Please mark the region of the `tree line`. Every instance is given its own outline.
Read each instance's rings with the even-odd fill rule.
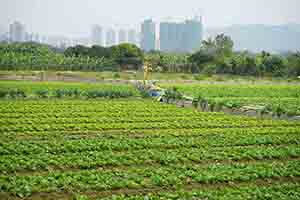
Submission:
[[[158,51],[143,52],[140,48],[135,45],[126,43],[109,47],[104,47],[95,45],[91,47],[79,45],[59,51],[53,47],[41,44],[31,43],[26,43],[0,44],[0,70],[26,70],[87,71],[106,71],[137,70],[142,69],[143,64],[147,62],[155,72],[175,73],[177,72],[186,73],[219,74],[248,75],[261,77],[267,75],[280,77],[291,76],[300,76],[300,52],[291,52],[284,55],[276,54],[272,54],[268,52],[253,53],[246,51],[234,51],[234,44],[231,38],[222,33],[214,38],[209,38],[201,43],[198,50],[191,54],[175,53],[169,53]]]
[[[197,66],[197,70],[203,73],[212,74],[223,74],[246,75],[261,76],[270,75],[279,77],[288,76],[300,76],[300,52],[292,52],[285,55],[276,54],[272,54],[264,51],[255,54],[247,51],[243,51],[237,52],[233,51],[234,44],[231,38],[223,34],[217,36],[213,39],[211,38],[207,40],[202,42],[200,49],[189,57],[189,62]]]
[[[124,44],[118,45],[108,48],[97,46],[87,47],[79,45],[68,48],[62,52],[52,47],[47,45],[29,42],[30,43],[11,43],[13,44],[3,43],[0,44],[0,70],[44,70],[67,71],[117,71],[128,68],[139,69],[137,68],[143,64],[143,53],[137,46],[130,44]]]
[[[248,75],[260,77],[263,76],[275,76],[280,77],[291,76],[300,76],[300,52],[290,52],[284,55],[277,54],[273,54],[263,51],[259,53],[252,53],[248,51],[234,51],[234,43],[231,38],[223,34],[220,34],[214,38],[210,38],[202,42],[199,49],[192,54],[185,54],[165,53],[157,51],[152,51],[146,54],[145,56],[152,65],[155,71],[172,72],[177,72],[200,73],[209,75],[216,74]]]

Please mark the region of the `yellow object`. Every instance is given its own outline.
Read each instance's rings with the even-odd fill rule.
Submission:
[[[144,68],[143,66],[144,72],[144,85],[146,85],[146,81],[149,79],[150,73],[152,70],[152,68],[149,63],[145,63]]]

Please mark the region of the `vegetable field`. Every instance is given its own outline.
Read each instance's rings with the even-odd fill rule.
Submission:
[[[74,97],[78,98],[82,97],[87,98],[106,97],[117,98],[122,97],[126,97],[139,96],[138,90],[131,85],[127,84],[96,83],[82,83],[50,82],[39,82],[17,81],[0,81],[0,98],[13,98],[40,97],[45,98],[52,97],[61,98],[66,97],[70,98]]]
[[[289,114],[294,115],[300,115],[300,85],[238,85],[218,84],[214,85],[196,84],[162,84],[161,86],[165,88],[171,88],[175,87],[181,92],[187,95],[194,97],[200,96],[209,100],[213,100],[216,102],[221,102],[225,104],[234,104],[238,107],[252,105],[264,106],[268,106],[272,109],[275,110],[279,107]]]
[[[0,100],[0,199],[147,199],[300,199],[300,122],[292,122],[280,120],[260,120],[243,116],[232,116],[221,113],[202,113],[190,108],[180,109],[173,105],[163,104],[149,100],[135,100],[131,99],[111,100],[37,99],[39,100]]]

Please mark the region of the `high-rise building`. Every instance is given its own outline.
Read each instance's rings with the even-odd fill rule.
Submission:
[[[40,38],[40,42],[44,44],[46,44],[47,41],[47,37],[45,36],[41,36]]]
[[[30,33],[26,33],[25,36],[25,41],[28,42],[32,42],[33,41],[32,36],[32,34]]]
[[[116,43],[116,33],[114,29],[109,29],[106,33],[106,46],[110,47],[111,46],[115,45]]]
[[[26,36],[25,26],[19,22],[15,22],[12,24],[10,24],[9,29],[9,34],[10,42],[25,42]]]
[[[132,29],[128,31],[128,41],[129,43],[137,45],[138,44],[137,33],[134,29]]]
[[[4,28],[0,25],[0,35],[2,35],[6,32]]]
[[[156,27],[154,22],[150,19],[151,20],[146,20],[142,23],[141,28],[141,48],[146,51],[155,50],[156,38]]]
[[[128,42],[127,35],[127,34],[126,30],[122,29],[120,29],[119,32],[118,36],[119,42],[119,44],[126,43]]]
[[[203,35],[203,31],[201,18],[194,18],[194,19],[183,21],[185,22],[162,22],[160,25],[160,51],[175,52],[191,52],[195,50],[199,47],[202,40]]]
[[[39,43],[40,43],[40,35],[38,34],[33,34],[33,41]]]
[[[200,46],[201,43],[203,39],[203,29],[202,18],[200,17],[195,17],[194,19],[188,20],[185,21],[185,29],[183,45],[183,50],[189,52],[191,52],[197,50]]]
[[[41,37],[40,35],[36,33],[37,34],[33,33],[26,33],[25,36],[25,40],[23,41],[30,42],[42,43]]]
[[[8,33],[1,34],[0,37],[0,42],[9,42],[9,33],[7,32]]]
[[[92,41],[92,45],[98,45],[102,46],[103,44],[103,32],[102,27],[101,27],[98,25],[94,25],[92,28],[92,32],[91,37]]]
[[[176,51],[179,45],[180,47],[181,43],[181,38],[179,39],[180,41],[177,41],[176,38],[176,29],[179,29],[180,25],[180,24],[173,22],[163,22],[161,23],[160,24],[160,50],[169,52],[172,51]]]

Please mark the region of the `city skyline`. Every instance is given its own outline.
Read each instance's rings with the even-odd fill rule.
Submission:
[[[94,44],[103,46],[104,44],[104,39],[103,28],[99,25],[94,25],[92,26],[91,37],[91,43]]]
[[[194,50],[198,49],[199,45],[203,39],[203,30],[202,19],[199,15],[199,17],[195,17],[192,19],[182,21],[172,22],[168,21],[160,23],[159,33],[160,47],[159,49],[162,51],[169,52],[191,52]]]
[[[7,26],[9,27],[8,31],[4,30],[0,30],[0,41],[15,42],[34,42],[43,43],[58,47],[66,47],[78,45],[83,45],[88,46],[97,45],[109,47],[110,46],[117,45],[123,43],[131,43],[140,46],[140,41],[138,37],[139,33],[134,29],[123,29],[103,28],[101,25],[95,24],[91,26],[86,37],[68,37],[63,35],[57,36],[59,35],[51,35],[46,36],[39,33],[28,32],[25,24],[19,21],[15,21]]]
[[[218,34],[224,34],[231,37],[234,42],[234,49],[238,51],[248,50],[254,52],[258,52],[264,50],[271,52],[277,52],[298,51],[299,45],[300,25],[292,24],[287,24],[279,26],[255,25],[234,26],[214,29],[201,29],[201,40],[209,38],[214,38]],[[200,39],[195,39],[200,35],[198,31],[190,31],[193,29],[185,28],[190,30],[188,34],[192,34],[188,36],[181,35],[182,25],[191,20],[179,21],[174,21],[154,22],[152,19],[153,27],[144,32],[149,32],[150,29],[153,29],[152,34],[145,37],[149,39],[146,45],[142,32],[138,32],[133,29],[124,29],[128,37],[123,42],[135,44],[142,49],[147,51],[154,50],[159,50],[169,52],[189,52],[198,48],[200,44]],[[99,45],[107,47],[120,44],[118,36],[119,29],[108,28],[103,29],[102,42],[93,42],[92,33],[94,25],[88,30],[89,34],[89,37],[82,37],[72,38],[64,36],[46,36],[39,33],[27,32],[26,26],[20,22],[16,22],[15,24],[21,24],[22,29],[14,29],[20,31],[15,35],[23,35],[18,37],[13,36],[7,31],[5,35],[0,33],[0,41],[23,41],[30,42],[30,41],[47,44],[60,48],[64,48],[77,45],[82,45],[86,46]],[[169,38],[173,38],[172,41],[164,39],[160,30],[159,30],[163,24],[168,24],[179,30],[180,31],[173,31]],[[140,24],[141,30],[145,21]],[[10,39],[12,38],[24,38],[22,39]],[[129,35],[133,35],[134,39]],[[185,39],[187,38],[195,38],[193,39]],[[167,47],[163,45],[167,43]],[[109,34],[110,31],[114,33]],[[250,34],[253,37],[249,37]]]
[[[45,1],[33,0],[20,1],[16,0],[2,0],[0,3],[0,25],[7,30],[7,25],[16,20],[26,24],[29,32],[38,32],[45,35],[65,35],[69,37],[86,37],[91,24],[100,24],[104,27],[133,28],[137,28],[140,22],[151,17],[155,21],[164,21],[170,16],[178,16],[180,19],[199,14],[204,16],[205,27],[211,27],[228,26],[238,24],[260,24],[275,25],[289,23],[300,23],[300,15],[298,11],[300,4],[299,0],[265,0],[261,1],[257,0],[229,0],[225,2],[221,2],[216,0],[204,0],[200,1],[194,0],[188,0],[174,3],[173,1],[167,0],[162,2],[157,0],[149,1],[143,1],[133,0],[129,2],[125,2],[113,0],[108,2],[103,2],[94,0],[84,1],[58,0]]]
[[[22,23],[15,21],[15,22],[9,25],[9,32],[8,30],[9,36],[9,41],[12,42],[22,42],[26,41],[27,38],[26,37],[27,33],[26,35],[26,29],[24,25]]]
[[[149,20],[145,20],[141,25],[141,48],[146,51],[154,50],[157,48],[156,43],[157,38],[156,36],[157,32],[156,30],[156,26],[155,22],[151,19],[147,19]]]

